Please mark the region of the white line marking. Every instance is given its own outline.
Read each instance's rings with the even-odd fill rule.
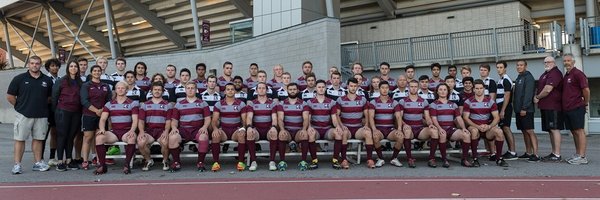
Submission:
[[[79,183],[51,185],[48,184],[44,185],[22,185],[0,186],[0,189],[10,189],[33,188],[55,188],[78,187],[94,187],[117,186],[138,186],[173,185],[208,185],[223,184],[227,185],[236,184],[270,184],[293,183],[343,183],[366,182],[446,182],[600,182],[600,179],[581,180],[579,179],[503,179],[351,179],[347,180],[343,179],[332,179],[330,180],[247,180],[225,181],[207,181],[201,182],[191,181],[187,182],[183,181],[175,182],[150,182],[128,183],[111,183],[83,184]]]

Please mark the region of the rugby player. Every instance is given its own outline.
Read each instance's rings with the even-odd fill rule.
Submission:
[[[353,138],[365,141],[367,148],[367,152],[368,159],[367,164],[370,168],[374,168],[374,161],[370,158],[369,153],[372,153],[373,147],[373,138],[372,133],[369,127],[368,120],[365,120],[368,115],[368,102],[366,98],[355,94],[359,86],[358,81],[354,77],[347,80],[348,89],[348,93],[345,95],[337,99],[338,110],[337,111],[339,118],[338,125],[342,130],[342,136],[341,157],[342,161],[341,166],[344,169],[349,169],[350,166],[346,156],[347,148],[347,140]]]
[[[275,135],[267,135],[272,148],[279,144],[280,162],[276,167],[274,158],[275,154],[274,149],[271,149],[269,168],[271,170],[275,170],[279,167],[280,168],[287,165],[284,160],[286,142],[293,139],[301,145],[301,160],[298,165],[300,170],[303,171],[309,169],[309,165],[306,161],[309,149],[311,152],[312,159],[316,159],[316,144],[314,143],[316,140],[316,132],[313,128],[309,133],[308,128],[310,121],[309,107],[303,100],[299,98],[298,87],[296,83],[292,83],[287,86],[288,89],[289,97],[283,101],[281,101],[277,107],[278,125],[280,131],[278,137]],[[307,77],[307,82],[314,78],[311,73]],[[308,83],[309,87],[312,83]]]
[[[211,145],[214,162],[212,166],[212,171],[220,171],[219,156],[220,151],[219,146],[220,143],[230,139],[238,143],[238,163],[236,167],[238,171],[242,171],[246,169],[246,163],[245,165],[244,160],[246,149],[246,129],[243,125],[247,124],[246,121],[247,117],[246,104],[240,100],[235,98],[235,86],[231,83],[225,84],[225,98],[216,103],[212,115],[212,123],[213,128],[212,137],[212,145]],[[209,87],[210,85],[210,79],[209,81]]]
[[[373,139],[373,145],[367,145],[367,159],[369,160],[371,156],[373,146],[379,158],[377,159],[373,166],[367,166],[371,168],[376,167],[382,167],[385,163],[382,151],[381,140],[385,138],[396,142],[394,146],[394,154],[391,160],[391,164],[395,166],[401,167],[402,165],[397,158],[399,151],[402,147],[404,136],[399,127],[402,127],[401,115],[401,111],[397,101],[388,96],[389,86],[387,81],[381,81],[379,84],[380,91],[382,92],[382,95],[370,101],[369,108],[369,113],[368,117],[369,121],[369,125],[372,131]],[[374,163],[368,163],[369,165]]]
[[[161,82],[153,82],[151,92],[152,96],[140,106],[138,117],[138,130],[137,145],[141,154],[144,157],[145,161],[141,171],[147,171],[154,165],[154,161],[150,156],[150,147],[154,141],[158,141],[160,145],[163,158],[163,169],[169,169],[167,162],[169,155],[169,134],[171,126],[172,105],[168,101],[163,99],[163,95],[164,87]]]
[[[326,84],[324,80],[317,80],[316,85],[316,90],[317,94],[315,98],[309,100],[307,103],[311,117],[311,123],[307,133],[316,132],[316,138],[317,140],[322,138],[334,141],[334,149],[332,163],[333,168],[340,169],[341,167],[339,160],[339,156],[342,146],[342,131],[341,127],[337,127],[338,123],[337,112],[337,105],[335,101],[326,96]],[[312,158],[311,164],[309,165],[309,169],[314,169],[318,168],[318,160],[316,156],[316,150],[317,144],[314,142],[309,142],[309,146]]]
[[[276,110],[277,103],[273,100],[268,98],[266,93],[267,87],[266,83],[260,81],[256,87],[257,98],[249,102],[248,100],[246,125],[247,129],[246,140],[246,145],[248,149],[250,158],[250,165],[249,170],[254,171],[257,169],[258,165],[256,161],[256,141],[269,139],[269,140],[271,145],[271,141],[277,141],[280,143],[270,146],[270,152],[272,156],[269,165],[269,170],[274,171],[273,166],[275,166],[274,159],[275,152],[278,145],[280,150],[283,145],[283,151],[279,150],[280,156],[281,160],[279,166],[280,166],[279,170],[284,171],[288,165],[284,162],[285,156],[285,147],[288,140],[283,140],[283,137],[278,141],[277,116],[277,108]]]

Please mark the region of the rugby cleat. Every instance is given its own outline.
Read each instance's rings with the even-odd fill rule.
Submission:
[[[308,167],[309,170],[313,170],[318,168],[318,159],[313,159]]]
[[[131,172],[131,168],[128,166],[124,166],[123,171],[124,174],[130,174]]]
[[[396,158],[395,158],[390,161],[391,165],[398,167],[402,167],[404,165]]]
[[[107,171],[107,167],[105,166],[99,166],[95,169],[97,170],[94,170],[94,174],[97,175],[105,174]]]
[[[416,168],[415,159],[414,158],[410,158],[409,160],[408,158],[408,166],[411,168]]]
[[[430,159],[428,162],[428,166],[432,168],[436,168],[437,166],[436,160],[434,159]]]
[[[480,167],[481,166],[477,158],[474,158],[472,162],[472,167]]]
[[[216,172],[220,170],[221,168],[220,164],[218,162],[214,162],[211,168],[211,171]]]
[[[302,160],[298,165],[300,171],[306,171],[308,168],[308,163],[306,161]]]
[[[180,170],[181,168],[181,164],[178,162],[173,162],[170,166],[170,172],[175,172]]]
[[[257,162],[256,161],[252,161],[249,168],[248,167],[249,171],[256,171],[258,166]]]
[[[276,161],[270,161],[269,164],[269,170],[271,171],[275,171],[277,170],[277,166],[275,162]]]
[[[199,162],[198,164],[197,162],[197,170],[200,172],[204,172],[206,169],[203,162]]]
[[[236,165],[237,170],[241,172],[245,170],[246,170],[247,166],[244,162],[238,162],[237,167]]]
[[[335,169],[341,169],[342,167],[337,159],[332,159],[332,167]]]
[[[288,167],[287,163],[284,161],[280,161],[277,166],[279,171],[286,171],[287,167]]]

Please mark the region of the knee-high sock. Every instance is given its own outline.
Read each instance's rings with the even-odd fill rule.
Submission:
[[[410,139],[404,139],[403,144],[404,142],[404,149],[406,153],[408,159],[412,159],[413,158],[412,155],[412,148],[411,146],[412,144]]]
[[[375,148],[375,150],[379,159],[384,159],[384,157],[382,151],[383,147],[381,145],[379,148]]]
[[[127,144],[125,148],[126,152],[125,166],[129,166],[130,163],[135,153],[135,144]]]
[[[173,158],[173,161],[176,162],[180,163],[181,162],[180,159],[180,149],[179,147],[177,148],[169,149],[169,152]]]
[[[445,160],[443,161],[447,160],[447,142],[443,143],[439,143],[440,155],[441,153],[442,160]]]
[[[253,140],[247,140],[246,143],[247,148],[249,153],[250,159],[250,161],[256,161],[256,142]]]
[[[211,150],[213,157],[213,161],[215,162],[219,162],[220,147],[220,143],[212,143],[211,146]]]
[[[348,144],[342,144],[341,149],[341,159],[343,160],[347,159],[346,155],[348,146]]]
[[[238,162],[244,162],[245,160],[246,146],[245,142],[244,144],[238,143]]]
[[[500,160],[502,158],[503,144],[505,142],[501,141],[495,141],[496,151],[496,160]]]
[[[105,165],[106,155],[106,148],[104,144],[100,144],[102,145],[97,145],[95,146],[98,158],[98,161],[100,166],[104,166]]]
[[[301,157],[302,161],[306,161],[307,155],[310,147],[309,146],[308,140],[302,140],[301,142],[300,140],[301,150]]]
[[[341,151],[342,147],[342,140],[335,140],[334,143],[334,147],[333,158],[335,159],[339,159],[339,155]]]
[[[315,142],[309,142],[309,148],[311,156],[311,159],[317,159],[317,145],[319,145]]]
[[[286,141],[279,141],[278,147],[280,160],[283,161],[285,160],[286,147],[288,146],[288,142]]]
[[[436,152],[439,141],[439,139],[431,139],[430,142],[430,150],[429,159],[435,159],[435,152]]]
[[[479,156],[477,151],[478,149],[479,139],[478,139],[473,140],[472,138],[471,143],[471,145],[470,145],[472,153],[472,157],[475,158],[477,158]]]
[[[269,140],[269,145],[270,157],[270,161],[275,161],[275,156],[278,150],[278,143],[280,143],[276,140]]]
[[[201,140],[203,141],[198,141],[198,158],[197,162],[201,162],[203,163],[205,162],[205,158],[208,151],[209,145],[209,141],[207,140]]]
[[[462,153],[462,159],[467,159],[468,157],[468,152],[471,145],[471,143],[467,143],[461,142],[462,144],[461,143]]]
[[[56,148],[51,148],[50,151],[50,159],[55,159],[56,153]]]
[[[366,152],[367,160],[372,160],[372,155],[374,146],[372,145],[366,145]]]

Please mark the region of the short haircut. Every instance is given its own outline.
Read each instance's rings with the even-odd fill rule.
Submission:
[[[356,78],[352,77],[347,80],[347,85],[350,85],[348,84],[353,83],[358,84],[358,80]]]
[[[452,76],[449,75],[445,77],[444,80],[450,80],[448,79],[456,80],[456,78]]]
[[[202,67],[205,71],[206,69],[206,64],[204,63],[198,63],[197,65],[196,63],[196,68],[194,69],[198,70],[199,67]]]
[[[298,87],[298,84],[293,82],[291,83],[290,83],[285,87],[288,89],[293,86]]]
[[[85,58],[81,58],[77,59],[77,62],[82,62],[82,61],[87,63],[89,61]]]
[[[330,78],[334,75],[340,76],[341,78],[341,73],[336,71],[337,72],[334,72],[332,73]]]
[[[123,61],[125,65],[126,63],[126,59],[123,57],[118,57],[117,59],[116,57],[115,64],[119,61]]]
[[[380,89],[382,85],[388,85],[389,87],[389,82],[384,80],[382,80],[381,82],[380,80],[379,87]]]
[[[388,66],[386,67],[390,68],[390,64],[386,62],[383,62],[379,64],[379,68],[381,68],[381,66]]]
[[[316,81],[316,77],[315,74],[311,72],[312,73],[307,74],[305,79],[311,78],[311,77],[315,79]]]
[[[262,73],[266,75],[267,74],[266,71],[262,70],[260,70],[256,73],[259,74],[261,74]]]
[[[192,81],[188,81],[185,85],[184,87],[188,85],[192,85],[196,90],[197,88],[197,84],[196,83]]]
[[[108,62],[107,58],[106,58],[102,56],[96,58],[96,62],[100,61],[101,60],[107,61]]]
[[[361,74],[355,74],[351,77],[360,76],[362,80],[363,78],[364,80],[364,76]]]
[[[507,68],[507,66],[508,66],[506,61],[500,61],[496,62],[496,65],[501,64],[505,67],[503,68]]]
[[[189,73],[187,74],[190,75],[191,75],[191,73],[189,69],[185,68],[184,68],[180,70],[180,76],[185,72]]]
[[[177,67],[171,64],[168,64],[166,67],[166,68],[173,67],[175,71],[177,71]]]
[[[227,86],[231,86],[234,87],[235,90],[235,85],[232,83],[231,82],[227,83],[224,87],[225,88],[227,88]]]
[[[239,80],[243,83],[244,81],[242,77],[240,76],[235,76],[232,80],[232,81]]]
[[[486,70],[490,71],[490,65],[488,64],[482,64],[478,67],[481,69],[482,68],[488,69]]]
[[[54,64],[55,65],[59,68],[61,67],[61,63],[58,59],[54,58],[53,58],[51,59],[50,59],[45,62],[44,66],[47,72],[48,70],[49,72],[50,65]]]
[[[419,84],[420,83],[416,80],[414,79],[410,81],[409,80],[409,85],[411,83],[415,83]]]
[[[130,70],[128,71],[126,71],[123,76],[125,79],[129,73],[130,74],[135,78],[135,72],[134,72]]]
[[[523,62],[526,67],[527,65],[527,61],[522,59],[521,60],[517,60],[517,64],[519,62]],[[566,55],[564,56],[569,56],[567,55]],[[571,57],[572,57],[572,56],[571,55]]]
[[[485,87],[484,81],[480,79],[477,79],[473,81],[473,85],[475,85],[479,84]]]
[[[363,69],[363,65],[359,62],[354,62],[352,66],[352,68],[355,64],[356,65],[360,66],[361,69]]]
[[[461,67],[461,71],[466,70],[469,72],[472,72],[472,70],[470,66],[469,65],[465,65]]]
[[[224,62],[224,63],[222,67],[225,68],[226,65],[232,65],[233,66],[232,62],[228,61]]]
[[[475,80],[471,77],[465,77],[462,79],[463,85],[465,82],[469,82],[473,83],[474,81]]]
[[[251,63],[249,66],[249,67],[254,66],[256,66],[258,69],[259,67],[257,63]]]
[[[217,77],[213,75],[209,75],[206,80],[207,80],[207,82],[211,79],[215,79],[216,82],[217,78]]]
[[[415,66],[413,65],[409,65],[405,67],[404,71],[406,72],[410,69],[411,69],[415,70]]]
[[[96,68],[100,68],[98,69],[102,70],[100,66],[98,65],[93,65],[90,69],[90,73],[94,71],[93,70]]]
[[[288,72],[284,72],[283,71],[282,76],[285,75],[287,75],[291,77],[291,74]]]
[[[426,75],[421,75],[418,79],[419,81],[424,80],[429,80],[429,77]]]
[[[437,67],[437,68],[441,70],[441,65],[438,63],[433,63],[432,65],[431,63],[430,69],[432,70]]]
[[[456,65],[449,65],[448,67],[448,71],[450,71],[450,69],[455,69],[456,70],[457,69]]]
[[[316,85],[317,85],[321,83],[325,85],[328,85],[325,83],[327,82],[321,79],[320,79],[316,81]]]
[[[160,86],[162,90],[163,88],[164,90],[164,86],[163,83],[159,82],[153,82],[151,86],[151,88],[154,88],[156,86]]]
[[[304,61],[302,64],[303,67],[305,64],[310,64],[311,68],[313,66],[312,62],[308,61]]]

